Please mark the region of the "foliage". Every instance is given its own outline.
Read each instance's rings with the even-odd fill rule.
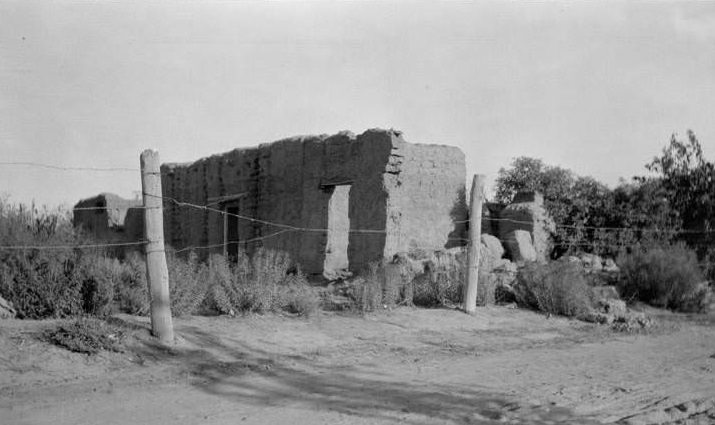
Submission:
[[[528,157],[518,157],[512,161],[511,167],[507,169],[503,168],[500,169],[495,183],[496,201],[502,203],[510,203],[516,194],[523,191],[539,191],[544,197],[546,209],[557,223],[563,222],[568,214],[568,201],[567,197],[574,183],[575,177],[571,171],[558,167],[546,165],[542,160]]]
[[[299,269],[296,273],[288,275],[283,283],[283,287],[281,288],[280,305],[281,310],[294,314],[305,316],[309,316],[314,314],[319,310],[321,301],[319,296],[316,290],[310,286],[305,275]]]
[[[121,264],[121,268],[115,282],[115,295],[114,300],[119,310],[128,314],[141,315],[146,315],[149,311],[149,303],[148,286],[146,278],[146,264],[142,256],[136,252],[131,252]]]
[[[464,283],[466,279],[466,264],[467,260],[465,252],[453,253],[438,252],[433,253],[425,263],[424,273],[416,276],[412,282],[412,300],[415,305],[427,307],[450,304],[457,304],[462,302]]]
[[[36,319],[50,317],[65,317],[84,313],[103,315],[110,314],[113,295],[113,278],[118,266],[115,260],[107,259],[101,251],[81,251],[69,247],[85,241],[85,237],[73,228],[67,211],[60,208],[53,210],[9,203],[5,198],[0,203],[0,237],[7,245],[28,246],[28,249],[0,250],[0,294],[12,302],[18,311],[19,317]]]
[[[545,312],[555,314],[578,318],[586,315],[592,306],[592,291],[587,283],[583,269],[579,266],[563,259],[545,264],[531,263],[519,270],[514,288],[516,297],[519,304]]]
[[[83,311],[88,314],[99,316],[106,316],[112,313],[115,283],[117,281],[122,269],[122,264],[116,259],[106,257],[101,255],[96,254],[94,255],[83,255],[81,258],[82,277],[83,281],[82,288],[82,295]]]
[[[199,261],[198,257],[194,252],[190,252],[186,258],[179,257],[173,250],[167,250],[166,256],[169,275],[169,288],[171,307],[171,311],[174,316],[179,316],[195,314],[199,312],[199,308],[203,303],[207,293],[206,279],[208,274],[208,267]]]
[[[276,311],[284,311],[304,315],[312,314],[318,307],[320,300],[318,293],[310,286],[302,272],[295,266],[287,253],[279,251],[260,249],[251,258],[243,251],[238,253],[235,264],[228,263],[223,256],[214,255],[210,257],[207,270],[208,292],[206,302],[207,307],[220,313],[227,314]]]
[[[80,314],[83,306],[82,296],[83,282],[81,276],[80,259],[77,253],[69,249],[46,251],[33,249],[28,251],[23,251],[6,254],[0,267],[0,294],[13,303],[18,312],[18,317],[22,318],[37,319],[49,317],[60,318]]]
[[[715,226],[715,164],[704,159],[701,145],[693,131],[688,129],[686,141],[678,140],[677,135],[672,135],[668,146],[664,148],[660,157],[656,157],[646,167],[660,176],[662,185],[668,193],[672,205],[680,212],[685,228],[690,229],[709,230]]]
[[[89,317],[82,317],[69,322],[63,323],[54,328],[45,331],[43,335],[46,340],[54,344],[75,352],[90,354],[95,354],[103,350],[110,351],[121,351],[121,347],[120,342],[123,337],[123,333],[121,329],[115,326],[109,324],[103,320]]]
[[[497,277],[493,274],[480,270],[478,275],[477,298],[477,305],[486,306],[494,305],[497,302],[496,297]]]
[[[543,194],[545,208],[558,225],[554,236],[556,249],[552,256],[558,257],[570,252],[581,251],[593,252],[602,255],[615,256],[625,247],[633,244],[658,242],[665,243],[672,241],[680,227],[679,213],[669,200],[668,193],[659,180],[636,178],[630,183],[622,182],[614,191],[591,177],[578,176],[568,170],[547,165],[537,159],[522,157],[514,160],[510,168],[500,170],[496,183],[496,197],[499,202],[510,202],[515,193],[522,190],[536,190]]]
[[[33,203],[29,206],[22,204],[13,204],[6,198],[0,198],[0,239],[6,245],[31,245],[35,246],[58,245],[68,245],[80,242],[85,238],[73,228],[70,216],[70,212],[60,207],[53,209],[37,206]],[[9,253],[5,252],[0,254],[4,256]]]
[[[364,312],[373,311],[377,310],[383,306],[385,281],[380,277],[385,275],[385,268],[381,261],[369,263],[363,280],[358,281],[353,295],[355,306],[359,311]]]
[[[680,244],[672,246],[666,247],[656,246],[635,250],[631,253],[622,255],[618,260],[621,271],[619,285],[620,293],[627,299],[637,299],[655,306],[679,310],[698,310],[698,299],[704,297],[700,284],[704,280],[699,268],[695,252]]]
[[[708,161],[704,158],[702,148],[698,139],[693,131],[687,130],[687,140],[679,140],[676,134],[672,135],[669,144],[663,150],[660,156],[655,158],[646,166],[649,170],[656,173],[658,177],[650,179],[658,182],[663,189],[669,202],[678,213],[684,229],[689,232],[682,234],[680,239],[686,241],[688,245],[696,249],[698,257],[706,267],[705,271],[707,276],[710,280],[715,281],[715,265],[712,260],[715,256],[715,234],[711,232],[715,227],[715,163]]]
[[[357,278],[347,281],[343,293],[349,301],[340,308],[364,313],[398,305],[412,305],[412,289],[411,280],[413,276],[408,265],[402,262],[394,262],[374,261],[369,263],[363,272]]]

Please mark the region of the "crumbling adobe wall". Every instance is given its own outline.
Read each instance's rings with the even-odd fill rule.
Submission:
[[[385,194],[382,177],[390,150],[390,138],[386,131],[374,130],[356,136],[347,132],[331,136],[311,136],[291,138],[252,148],[239,149],[223,154],[202,159],[190,164],[162,164],[162,184],[165,197],[198,205],[209,205],[212,199],[228,196],[240,196],[235,202],[241,215],[303,229],[297,230],[255,221],[239,220],[239,236],[242,241],[263,238],[243,245],[249,253],[260,247],[281,249],[290,252],[307,273],[322,273],[327,233],[319,230],[327,227],[327,214],[332,185],[351,184],[349,216],[352,228],[385,230]],[[221,253],[224,236],[223,216],[209,211],[177,205],[171,202],[165,202],[165,237],[168,243],[176,248],[217,245],[212,250],[201,250],[205,256],[210,252]],[[350,236],[348,257],[352,268],[361,268],[369,261],[382,258],[385,234],[355,233]],[[222,209],[222,205],[215,203],[209,208]]]
[[[349,216],[350,226],[353,231],[349,234],[348,255],[351,270],[360,271],[370,262],[388,257],[413,245],[438,249],[447,245],[447,235],[455,230],[451,218],[459,195],[464,186],[464,157],[458,149],[439,146],[411,145],[403,141],[396,132],[375,129],[356,136],[346,131],[333,135],[295,137],[252,148],[239,149],[202,159],[190,164],[162,164],[162,184],[165,197],[217,209],[225,208],[222,204],[214,202],[217,198],[231,196],[241,215],[301,229],[297,230],[256,221],[239,220],[239,238],[249,253],[262,246],[288,251],[307,273],[322,273],[327,236],[328,208],[332,187],[345,184],[350,184]],[[211,250],[199,250],[204,255],[223,252],[224,219],[221,214],[165,202],[165,239],[174,248],[214,246]],[[394,169],[401,154],[403,162],[399,171]]]
[[[388,231],[385,252],[391,254],[418,249],[423,250],[437,250],[466,244],[466,223],[468,213],[465,196],[465,184],[466,168],[464,153],[456,147],[440,145],[414,144],[407,143],[395,133],[392,137],[392,149],[385,176],[385,184],[389,194],[387,208]]]
[[[141,200],[128,200],[111,193],[102,193],[96,196],[79,201],[73,208],[73,225],[83,229],[99,241],[119,242],[130,241],[140,241],[142,233],[137,236],[135,227],[139,227],[142,231],[143,220],[137,223],[132,219],[131,224],[125,223],[128,211],[134,207],[141,206]]]

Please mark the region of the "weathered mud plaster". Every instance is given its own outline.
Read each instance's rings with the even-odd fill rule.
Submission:
[[[204,255],[223,252],[227,234],[237,235],[240,246],[251,252],[261,246],[288,251],[307,273],[323,273],[327,238],[328,214],[330,199],[335,187],[349,185],[348,221],[350,229],[347,252],[350,270],[359,271],[372,261],[388,258],[398,252],[414,249],[439,249],[458,244],[456,239],[465,237],[463,221],[468,217],[464,197],[466,171],[464,154],[456,147],[407,143],[397,131],[373,129],[356,136],[347,131],[333,135],[295,137],[256,147],[239,149],[186,164],[165,164],[161,166],[164,197],[235,213],[260,220],[301,228],[296,230],[245,219],[230,221],[220,214],[165,202],[165,240],[175,248],[216,245],[212,250],[199,250]],[[227,226],[237,225],[237,232],[228,232]]]

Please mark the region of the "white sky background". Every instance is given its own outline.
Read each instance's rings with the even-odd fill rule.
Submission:
[[[485,173],[490,181],[516,156],[533,156],[615,186],[619,178],[645,173],[643,165],[660,152],[672,133],[694,129],[709,159],[715,158],[715,3],[589,3],[281,2],[182,1],[178,2],[0,1],[0,161],[30,161],[73,167],[139,167],[139,152],[148,147],[158,149],[163,162],[180,162],[294,135],[332,133],[346,129],[358,133],[373,127],[401,129],[409,142],[458,145],[466,154],[469,174]],[[0,165],[0,190],[14,201],[72,205],[80,199],[106,190],[129,198],[141,187],[138,173],[73,172]]]

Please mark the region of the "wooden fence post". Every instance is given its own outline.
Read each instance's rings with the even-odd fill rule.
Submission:
[[[159,155],[157,151],[146,150],[140,155],[142,189],[144,210],[144,221],[146,249],[147,282],[149,286],[152,334],[165,343],[171,343],[174,339],[173,325],[170,307],[169,280],[165,252],[163,230],[163,207]]]
[[[476,310],[476,302],[477,298],[480,249],[481,244],[482,206],[484,194],[484,187],[485,175],[474,175],[471,191],[470,200],[469,236],[467,282],[464,289],[463,299],[464,303],[463,307],[465,312],[472,315]]]

